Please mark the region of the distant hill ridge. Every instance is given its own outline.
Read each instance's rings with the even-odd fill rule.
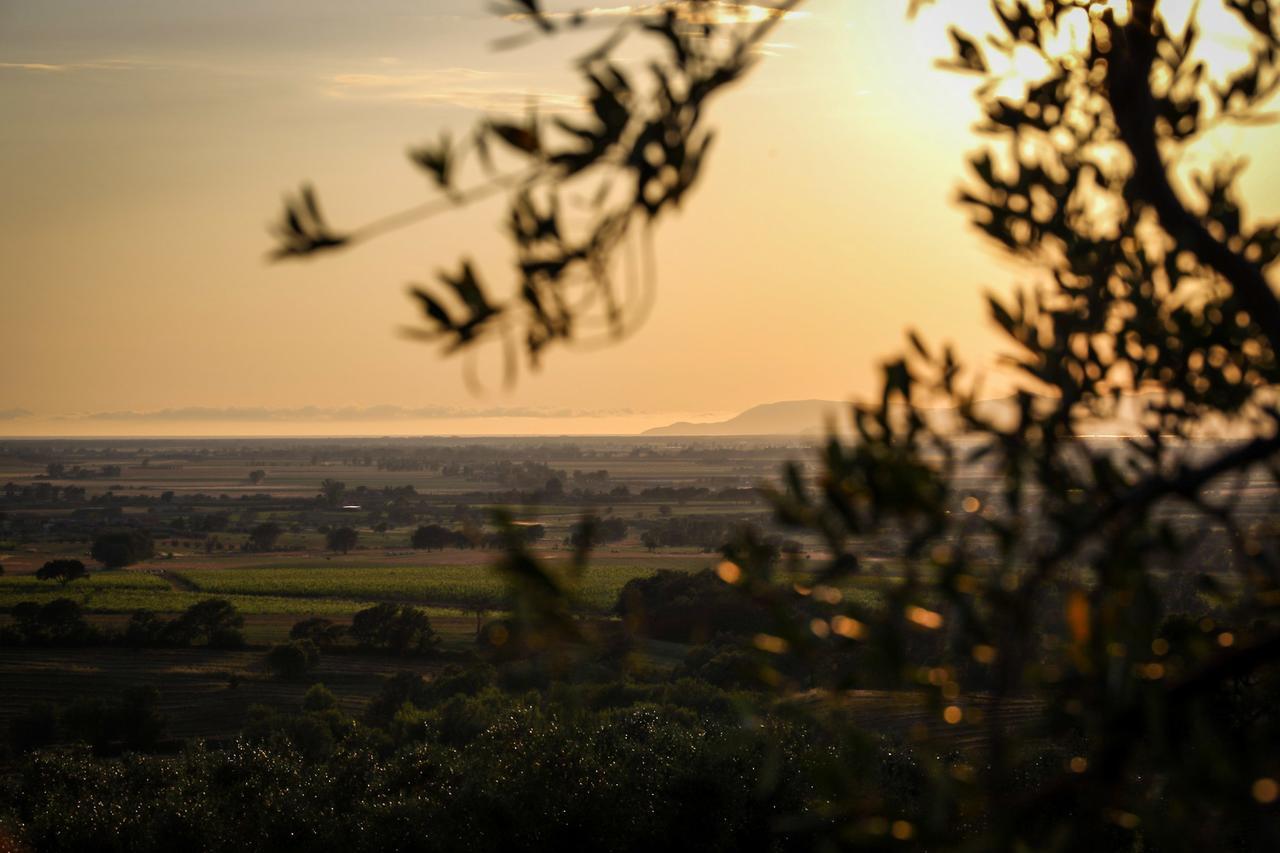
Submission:
[[[770,403],[755,406],[727,420],[703,423],[679,422],[646,430],[642,435],[659,436],[730,436],[763,435],[801,435],[822,433],[828,417],[837,416],[849,408],[847,403],[822,400],[801,400]]]
[[[769,403],[755,406],[729,419],[715,422],[679,422],[646,430],[644,436],[806,436],[823,434],[833,417],[840,426],[848,426],[851,402],[810,399]],[[1133,435],[1141,432],[1138,427],[1138,414],[1149,395],[1142,394],[1122,399],[1117,411],[1107,418],[1088,421],[1089,433],[1096,435]],[[1017,415],[1013,397],[982,401],[975,406],[980,415],[1006,425]],[[926,416],[934,427],[945,431],[956,426],[956,414],[954,408],[931,409]]]

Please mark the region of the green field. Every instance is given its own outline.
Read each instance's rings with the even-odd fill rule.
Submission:
[[[68,598],[78,602],[88,611],[94,613],[128,613],[141,609],[163,612],[180,612],[211,595],[198,592],[176,591],[168,588],[149,590],[130,589],[97,591],[72,585],[65,588],[50,586],[34,590],[16,589],[0,586],[0,611],[5,611],[22,602],[46,603],[59,598]],[[340,616],[349,615],[366,606],[368,602],[324,598],[303,600],[287,597],[226,595],[241,614],[284,614]]]
[[[445,613],[477,607],[496,610],[505,608],[506,589],[500,576],[490,565],[465,565],[368,567],[289,567],[181,569],[170,572],[171,579],[141,572],[100,572],[66,585],[35,579],[32,575],[0,577],[0,610],[24,601],[42,603],[59,598],[72,598],[90,612],[125,613],[142,608],[164,613],[180,611],[199,600],[213,596],[228,598],[244,614],[295,614],[348,615],[378,600],[409,602]],[[612,609],[623,586],[630,580],[651,575],[657,569],[652,563],[612,564],[590,564],[580,579],[570,583],[578,606],[585,612],[604,613]],[[662,567],[693,571],[711,564],[708,558],[664,561]],[[568,577],[568,566],[561,561],[558,569]]]
[[[379,601],[410,602],[434,612],[451,613],[478,608],[501,611],[507,604],[504,582],[492,565],[475,564],[419,566],[276,566],[171,570],[164,576],[136,571],[99,572],[66,585],[36,579],[31,575],[0,577],[0,611],[24,601],[44,602],[69,597],[94,613],[128,613],[141,608],[165,613],[181,611],[199,600],[213,596],[228,598],[244,615],[285,614],[345,616]],[[695,571],[713,565],[714,559],[704,555],[663,560],[589,564],[581,577],[572,581],[566,561],[553,561],[549,565],[565,577],[581,612],[599,614],[611,611],[623,586],[632,579],[650,576],[657,570]],[[859,576],[840,584],[846,595],[869,605],[878,599],[875,590],[885,579]]]
[[[99,613],[126,613],[141,609],[163,612],[179,612],[210,595],[202,591],[176,589],[162,577],[138,572],[101,572],[65,585],[49,581],[40,581],[29,575],[0,577],[0,610],[6,610],[21,602],[31,601],[42,604],[60,598],[68,598],[78,602],[88,611]],[[295,614],[348,615],[368,604],[363,601],[329,597],[301,602],[295,597],[248,594],[226,596],[243,614]]]
[[[428,605],[461,608],[480,606],[496,609],[505,603],[505,587],[497,572],[486,565],[348,568],[343,567],[181,570],[173,573],[200,592],[225,596],[261,597],[266,596],[299,597],[311,600],[405,601]],[[585,610],[598,613],[610,610],[616,602],[620,590],[629,580],[650,575],[655,569],[650,565],[591,564],[574,587],[577,603]],[[691,559],[682,564],[673,562],[671,567],[694,570],[710,563],[704,559]]]

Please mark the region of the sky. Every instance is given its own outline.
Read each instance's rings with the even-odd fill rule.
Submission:
[[[511,267],[497,205],[475,205],[338,254],[290,264],[265,261],[281,196],[305,181],[315,182],[334,225],[355,225],[431,197],[432,190],[404,153],[447,127],[461,133],[483,115],[577,109],[581,92],[567,62],[585,43],[561,39],[500,51],[492,43],[520,26],[496,16],[484,0],[0,0],[0,435],[627,433],[677,420],[717,420],[759,403],[800,399],[849,400],[875,392],[880,361],[902,348],[908,325],[985,366],[999,347],[984,311],[984,291],[1004,292],[1030,276],[976,238],[952,198],[975,138],[971,80],[933,68],[947,52],[945,21],[980,22],[978,0],[956,0],[909,22],[897,0],[811,0],[775,31],[753,76],[717,101],[708,120],[718,131],[716,149],[697,191],[656,236],[658,301],[648,322],[628,341],[590,353],[558,349],[506,390],[482,354],[478,392],[465,381],[461,363],[396,333],[418,317],[405,289],[470,255],[497,280]],[[1275,131],[1230,129],[1192,157],[1206,163],[1225,153],[1264,153]],[[1280,158],[1257,156],[1245,186],[1252,197],[1280,203]]]

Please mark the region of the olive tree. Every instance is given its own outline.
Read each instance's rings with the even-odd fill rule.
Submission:
[[[983,239],[1039,270],[1034,282],[990,303],[991,318],[1005,336],[1015,393],[1005,408],[983,404],[974,374],[951,351],[911,332],[905,354],[884,364],[881,394],[852,411],[854,436],[830,436],[819,452],[817,477],[792,464],[766,492],[781,525],[820,536],[827,546],[819,570],[790,573],[747,544],[728,550],[719,575],[777,615],[775,632],[756,639],[772,683],[787,694],[821,671],[832,701],[817,719],[838,730],[845,687],[872,686],[914,691],[933,709],[936,724],[912,735],[921,770],[910,805],[893,814],[833,768],[802,825],[837,843],[878,846],[887,838],[923,849],[1264,849],[1278,844],[1280,580],[1277,516],[1280,428],[1276,397],[1280,307],[1271,279],[1280,249],[1280,225],[1248,215],[1240,187],[1244,162],[1226,161],[1203,173],[1179,173],[1179,153],[1222,123],[1259,123],[1280,84],[1280,4],[1272,0],[1204,0],[1235,15],[1235,67],[1210,66],[1201,49],[1200,7],[1176,27],[1160,1],[994,0],[994,32],[982,37],[953,28],[953,70],[974,76],[986,140],[969,158],[958,194]],[[798,2],[778,3],[751,26],[718,24],[712,0],[686,0],[629,16],[579,62],[589,117],[487,121],[465,137],[444,136],[412,153],[443,194],[404,216],[345,232],[329,227],[310,188],[287,205],[277,256],[302,256],[359,243],[387,228],[493,193],[507,193],[517,278],[504,298],[465,259],[434,286],[414,288],[426,322],[415,334],[454,352],[501,340],[512,372],[521,348],[535,365],[547,347],[605,332],[621,337],[643,319],[651,288],[652,262],[619,288],[617,254],[684,199],[709,159],[708,104],[752,68],[760,42]],[[501,569],[558,623],[570,622],[560,582],[512,536]],[[868,571],[862,556],[871,543],[890,550],[901,576],[878,579],[878,600],[842,595],[843,583]],[[530,39],[589,25],[594,18],[547,13],[536,0],[512,0]],[[1089,422],[1134,409],[1139,430],[1120,445],[1088,440]],[[1013,83],[991,68],[995,54],[1032,56],[1041,70]],[[568,220],[562,200],[588,186],[596,200],[594,216]],[[624,66],[613,57],[622,42],[648,46],[650,62]],[[975,467],[986,475],[981,487],[959,475]],[[946,733],[974,732],[964,751]],[[498,151],[521,166],[500,173]],[[484,179],[464,184],[467,167]]]

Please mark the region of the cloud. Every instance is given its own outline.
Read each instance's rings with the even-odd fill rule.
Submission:
[[[0,410],[0,421],[13,420],[24,418],[31,417],[33,413],[27,410],[19,408],[11,408],[9,409]]]
[[[545,409],[529,407],[496,407],[473,409],[443,406],[405,407],[393,405],[326,407],[311,406],[292,408],[243,407],[184,407],[144,411],[120,410],[63,416],[60,420],[111,422],[159,421],[168,422],[371,422],[436,419],[569,418],[592,418],[631,415],[631,410],[601,410]]]
[[[65,73],[81,71],[106,70],[111,71],[157,68],[162,67],[162,63],[135,59],[105,59],[91,61],[54,63],[42,62],[0,62],[0,71],[11,71],[37,73]]]
[[[690,23],[727,25],[760,23],[772,17],[787,19],[803,17],[808,13],[796,11],[781,11],[776,4],[741,2],[730,0],[713,0],[696,6],[685,2],[666,2],[640,3],[607,7],[597,7],[569,12],[546,12],[542,17],[551,20],[565,21],[616,17],[651,16],[663,13],[669,9],[675,10],[682,19]],[[515,12],[504,16],[510,20],[526,20],[531,16],[527,13]]]
[[[35,62],[28,63],[0,62],[0,69],[34,72],[61,72],[69,70],[72,66],[61,64],[35,63]]]
[[[344,99],[357,99],[460,107],[485,112],[522,112],[534,105],[542,112],[571,111],[581,109],[584,102],[581,95],[544,91],[520,87],[516,75],[458,67],[435,69],[400,69],[385,60],[379,60],[384,69],[372,72],[343,73],[332,75],[325,80],[322,91],[326,96]]]

